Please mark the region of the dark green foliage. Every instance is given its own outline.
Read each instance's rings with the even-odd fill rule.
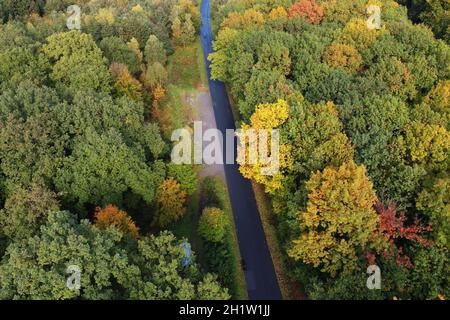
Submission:
[[[198,266],[195,262],[183,268],[184,250],[180,245],[181,241],[176,239],[171,233],[165,232],[157,236],[152,235],[136,241],[124,236],[115,228],[101,230],[84,220],[79,224],[70,212],[58,212],[49,215],[47,223],[41,227],[40,235],[21,242],[14,242],[9,246],[0,266],[1,299],[94,299],[225,299],[229,297],[226,289],[222,289],[211,275],[201,276]],[[68,275],[65,270],[71,265],[77,265],[81,271],[81,289],[71,290],[66,285]]]
[[[214,270],[218,275],[219,281],[229,288],[233,288],[234,275],[232,271],[236,262],[236,258],[233,254],[230,225],[227,225],[224,237],[221,241],[216,242],[208,241],[204,241],[205,260],[207,265],[208,270]],[[203,180],[201,198],[202,196],[202,208],[217,208],[223,211],[225,203],[225,188],[222,181],[217,177],[208,176]]]
[[[131,73],[135,75],[139,73],[140,69],[139,62],[135,52],[127,46],[127,44],[121,39],[117,37],[107,37],[102,40],[99,45],[103,52],[103,53],[108,60],[110,64],[114,62],[120,63],[126,65]]]
[[[57,185],[57,191],[63,191],[63,200],[83,204],[105,205],[111,202],[120,204],[124,193],[130,189],[136,194],[141,196],[147,203],[151,203],[156,188],[164,176],[164,171],[161,164],[149,165],[147,161],[157,159],[165,147],[156,125],[144,122],[143,106],[126,98],[114,100],[106,94],[98,94],[91,91],[76,94],[71,104],[61,102],[54,90],[47,88],[38,88],[26,82],[20,85],[16,92],[6,91],[0,98],[0,120],[2,125],[0,132],[0,149],[1,167],[6,179],[7,190],[12,190],[16,184],[26,187],[41,177]],[[91,172],[86,175],[80,172]]]
[[[174,178],[180,185],[183,190],[189,195],[191,195],[195,193],[197,189],[197,173],[195,169],[192,165],[180,165],[169,163],[167,166],[167,172],[168,176]]]
[[[449,14],[450,10],[450,5],[448,1],[444,0],[399,0],[399,3],[406,5],[408,8],[408,14],[411,19],[415,22],[422,22],[426,24],[432,28],[437,37],[441,38],[447,41],[450,41],[450,31],[449,27],[450,23],[450,18]]]
[[[222,182],[216,177],[206,177],[203,182],[202,189],[202,203],[203,207],[215,207],[220,209],[224,209],[225,199],[224,188]]]
[[[164,172],[162,163],[157,163],[153,166],[147,165],[144,153],[142,149],[128,147],[123,140],[121,134],[115,129],[111,129],[103,134],[99,134],[90,130],[75,140],[72,155],[64,160],[64,167],[58,174],[56,181],[57,189],[65,194],[68,199],[81,205],[92,203],[103,206],[109,203],[118,205],[122,204],[122,196],[129,189],[134,193],[141,196],[149,205],[155,197],[155,190],[163,180]]]
[[[0,18],[7,20],[8,18],[12,19],[17,17],[21,17],[29,15],[34,12],[37,13],[42,13],[45,2],[45,0],[4,0],[0,6]]]
[[[235,258],[232,254],[231,242],[228,235],[223,242],[204,242],[205,260],[209,271],[217,273],[219,281],[226,287],[229,288],[233,287],[234,276],[232,272]]]

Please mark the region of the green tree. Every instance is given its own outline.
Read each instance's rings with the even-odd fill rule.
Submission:
[[[106,61],[102,54],[102,51],[97,46],[91,35],[85,34],[78,31],[70,31],[70,32],[54,34],[48,38],[48,43],[43,46],[43,51],[50,61],[52,65],[51,79],[56,82],[56,87],[64,93],[74,95],[76,92],[90,89],[110,92],[110,79]]]
[[[448,196],[450,189],[450,179],[448,178],[441,178],[433,179],[429,186],[426,187],[419,195],[416,204],[417,209],[419,210],[427,216],[433,228],[434,237],[436,242],[448,248],[450,247],[450,200]]]
[[[229,293],[221,287],[212,275],[202,276],[194,260],[189,266],[183,268],[184,250],[180,245],[180,241],[168,232],[156,236],[152,235],[137,241],[123,238],[122,234],[113,227],[102,231],[85,220],[77,223],[74,216],[67,212],[58,212],[49,215],[47,223],[41,227],[41,235],[19,242],[14,242],[9,246],[0,266],[0,298],[7,299],[143,299],[151,300],[162,299],[229,299]],[[79,266],[81,273],[81,289],[72,290],[66,285],[67,279],[70,275],[65,272],[70,265]]]
[[[4,92],[0,97],[0,167],[6,179],[5,188],[11,192],[16,186],[29,187],[32,182],[42,178],[49,180],[56,175],[56,171],[61,167],[67,137],[52,110],[60,108],[61,103],[54,90],[44,87],[39,87],[28,82],[24,82],[15,91],[9,90]]]
[[[441,38],[449,42],[450,36],[450,31],[449,27],[450,21],[450,4],[445,0],[401,0],[398,2],[408,6],[408,15],[416,22],[422,22],[430,26],[433,30],[437,37]]]
[[[34,12],[38,13],[42,12],[45,2],[44,0],[5,0],[0,8],[0,12],[4,19],[10,18],[20,17],[28,15]]]
[[[406,152],[404,144],[399,142],[402,130],[410,121],[408,106],[398,97],[388,95],[382,97],[374,96],[365,98],[362,102],[344,106],[341,110],[341,115],[347,132],[355,146],[356,152],[356,160],[366,166],[368,173],[375,185],[377,192],[386,200],[391,200],[397,202],[401,208],[411,207],[425,172],[423,168],[406,161]]]
[[[5,50],[0,50],[0,60],[2,63],[0,66],[0,87],[4,90],[16,87],[21,82],[25,80],[29,80],[39,85],[43,85],[48,78],[47,73],[50,66],[46,58],[31,48],[17,47],[13,47]]]
[[[104,93],[97,93],[90,90],[84,92],[80,92],[75,95],[71,104],[66,104],[54,109],[59,124],[63,132],[73,137],[82,136],[90,129],[99,132],[105,132],[112,128],[114,128],[120,132],[125,143],[130,146],[135,146],[139,148],[144,148],[146,159],[153,160],[158,159],[161,154],[165,144],[160,135],[157,124],[144,122],[144,107],[142,103],[134,101],[126,97],[122,97],[115,99]],[[76,139],[70,139],[68,142],[72,150]]]
[[[51,192],[41,183],[37,183],[26,189],[19,187],[7,198],[4,209],[0,210],[0,230],[11,239],[26,239],[37,234],[41,225],[47,220],[48,213],[59,211],[59,204],[55,193]]]
[[[196,192],[197,188],[198,179],[196,169],[191,165],[180,165],[169,163],[167,166],[167,172],[168,176],[174,178],[178,182],[179,182],[181,187],[188,195],[192,195]]]
[[[448,249],[436,247],[431,247],[429,248],[420,248],[416,250],[413,261],[414,267],[411,272],[411,293],[414,298],[423,300],[428,299],[434,299],[446,297],[450,294],[449,285],[450,286]]]
[[[168,73],[162,64],[158,62],[156,62],[151,65],[150,64],[147,68],[145,79],[146,84],[153,88],[159,85],[159,86],[163,87],[167,84],[168,78]]]
[[[59,171],[55,180],[58,191],[63,192],[66,198],[80,205],[88,204],[105,205],[110,203],[120,205],[123,199],[123,194],[130,189],[135,194],[140,196],[146,203],[151,204],[155,197],[155,190],[162,180],[164,173],[163,164],[158,162],[152,165],[147,164],[143,151],[136,148],[128,147],[117,129],[112,128],[100,135],[89,128],[83,136],[76,138],[71,156],[67,157],[64,162],[64,167]]]
[[[202,187],[202,198],[205,207],[216,207],[224,210],[225,200],[225,193],[226,191],[223,183],[218,177],[208,176],[203,180]]]
[[[311,174],[328,166],[333,166],[337,167],[348,161],[353,159],[354,155],[353,147],[348,137],[342,132],[344,127],[340,119],[337,107],[331,102],[312,105],[301,99],[291,99],[290,103],[291,107],[291,116],[287,123],[282,129],[282,133],[292,146],[292,155],[294,159],[292,172],[304,178],[308,179]]]
[[[99,46],[105,56],[108,60],[110,65],[114,62],[120,63],[126,65],[128,69],[132,74],[137,75],[140,71],[140,64],[137,56],[133,49],[130,49],[125,42],[121,39],[117,37],[107,37],[100,42]]]
[[[190,14],[186,14],[184,20],[185,20],[183,26],[182,30],[181,39],[180,40],[183,45],[186,45],[193,42],[195,38],[196,31],[192,21],[192,17]]]
[[[198,231],[201,236],[206,240],[212,242],[223,242],[226,234],[229,223],[227,218],[223,210],[217,208],[213,208],[209,207],[204,209],[200,218],[199,222]]]

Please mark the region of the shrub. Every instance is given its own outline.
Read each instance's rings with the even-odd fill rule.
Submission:
[[[201,236],[206,240],[212,242],[223,242],[225,237],[226,232],[228,227],[228,223],[227,218],[223,210],[216,208],[205,208],[200,219],[199,224],[198,231]]]

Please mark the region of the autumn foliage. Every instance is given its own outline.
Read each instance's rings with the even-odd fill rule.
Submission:
[[[269,20],[275,20],[280,18],[284,18],[288,16],[288,14],[285,8],[283,7],[279,7],[272,9],[270,13],[269,14]]]
[[[225,214],[222,209],[216,208],[205,208],[199,221],[199,225],[198,230],[199,234],[208,241],[213,242],[221,242],[224,240],[227,228],[228,228],[228,222],[227,218]]]
[[[313,24],[319,24],[324,16],[324,12],[322,6],[317,4],[316,0],[300,0],[295,3],[288,9],[288,13],[289,17],[303,17],[309,22]]]
[[[292,166],[291,149],[290,145],[282,144],[279,147],[279,170],[274,175],[266,175],[263,173],[267,165],[261,162],[261,158],[265,156],[261,151],[261,140],[265,136],[259,135],[256,140],[251,138],[251,133],[260,133],[260,130],[268,130],[266,145],[267,145],[267,151],[271,150],[272,130],[277,128],[284,124],[289,119],[289,107],[286,101],[280,99],[275,104],[262,104],[257,106],[255,111],[250,120],[250,125],[242,125],[242,132],[238,134],[242,143],[239,147],[240,155],[238,161],[240,164],[240,171],[247,179],[253,179],[257,182],[264,185],[266,192],[273,193],[282,188],[284,178],[283,171]],[[250,153],[259,157],[252,164]]]
[[[139,229],[125,211],[120,210],[116,207],[110,204],[103,208],[97,208],[95,214],[95,225],[102,229],[106,229],[111,225],[116,227],[120,231],[125,234],[129,234],[132,238],[136,239],[139,235]]]
[[[293,258],[320,267],[322,271],[334,276],[341,271],[348,271],[358,267],[358,252],[369,246],[378,226],[378,220],[373,206],[376,200],[376,195],[371,181],[367,176],[364,166],[357,166],[352,160],[338,168],[327,168],[321,172],[315,173],[307,183],[308,197],[308,203],[305,211],[300,212],[299,217],[302,233],[299,239],[293,241],[293,245],[288,254]]]
[[[154,88],[152,93],[155,101],[160,101],[165,96],[166,92],[164,88],[161,85],[157,84],[155,88]]]
[[[124,95],[135,101],[143,101],[143,88],[142,84],[131,75],[128,69],[125,65],[117,63],[112,63],[109,70],[111,75],[115,79],[114,87],[120,95]]]
[[[324,55],[324,61],[329,65],[338,68],[343,68],[351,73],[355,73],[360,71],[363,61],[362,57],[359,53],[354,47],[350,45],[340,44],[332,44],[326,51]]]
[[[378,200],[374,206],[375,210],[379,214],[380,226],[380,230],[383,236],[391,246],[383,252],[383,257],[391,257],[395,255],[397,264],[410,268],[413,267],[409,257],[403,254],[403,247],[397,243],[401,240],[407,240],[418,243],[422,246],[428,247],[432,245],[432,241],[427,239],[422,236],[423,233],[432,231],[431,226],[422,226],[418,220],[416,220],[408,226],[405,224],[407,219],[405,213],[397,213],[397,208],[394,202],[389,203],[387,207],[384,206],[382,202]]]
[[[228,17],[223,21],[221,27],[224,28],[238,29],[242,29],[254,26],[263,26],[265,23],[264,15],[258,11],[254,9],[249,9],[242,13],[234,12],[230,13]]]
[[[181,189],[181,185],[173,178],[167,178],[158,189],[158,193],[156,213],[152,224],[163,228],[168,226],[172,223],[177,221],[185,215],[186,211],[185,205],[187,194]]]

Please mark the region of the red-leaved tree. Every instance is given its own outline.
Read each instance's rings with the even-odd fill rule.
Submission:
[[[378,200],[374,207],[379,216],[380,222],[380,229],[382,236],[386,239],[390,247],[383,252],[383,257],[388,258],[396,255],[396,260],[397,264],[410,268],[413,267],[409,257],[404,254],[402,244],[405,240],[415,242],[423,246],[431,246],[433,242],[423,237],[423,233],[432,231],[431,226],[422,226],[419,221],[415,220],[411,225],[405,226],[407,218],[403,212],[397,214],[397,205],[391,201],[386,208],[382,202]],[[373,262],[373,256],[369,254],[368,257],[369,263]]]

